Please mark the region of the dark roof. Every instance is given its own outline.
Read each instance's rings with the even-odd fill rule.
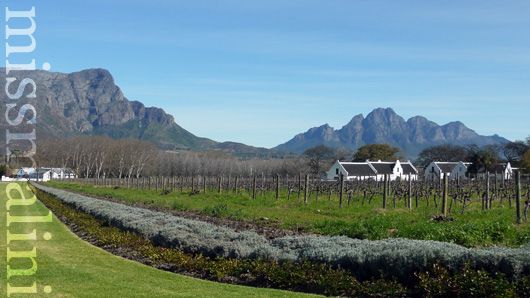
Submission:
[[[417,172],[411,164],[407,163],[402,163],[401,165],[403,169],[403,174],[417,174]]]
[[[365,163],[352,163],[354,164],[348,163],[342,163],[342,165],[348,173],[349,176],[375,176],[376,174],[369,164]]]
[[[378,174],[393,174],[393,170],[395,165],[395,163],[383,163],[371,162],[371,165],[376,169]]]
[[[496,164],[494,168],[494,172],[497,173],[503,173],[506,169],[507,165],[505,164]]]
[[[458,164],[458,162],[449,162],[445,163],[436,163],[439,168],[440,168],[443,173],[448,173],[452,172],[452,171]]]
[[[44,177],[44,174],[48,171],[44,171],[38,170],[34,172],[30,174],[29,173],[29,178],[38,178],[40,179]]]
[[[490,172],[490,174],[494,174],[495,173],[499,174],[504,173],[505,169],[506,171],[506,164],[496,164],[492,169],[488,171],[487,169],[483,168],[482,168],[477,172],[482,173]]]

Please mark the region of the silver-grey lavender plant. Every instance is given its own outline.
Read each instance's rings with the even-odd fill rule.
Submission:
[[[530,273],[530,246],[515,248],[495,247],[484,249],[474,249],[443,242],[394,238],[374,241],[354,239],[346,237],[315,236],[289,236],[269,240],[253,231],[237,232],[231,229],[200,221],[183,218],[178,216],[89,197],[37,184],[32,184],[37,188],[80,210],[121,229],[135,232],[151,240],[155,244],[179,249],[189,253],[198,253],[213,257],[261,259],[322,262],[350,270],[358,277],[391,276],[401,279],[409,279],[414,272],[424,271],[437,262],[455,271],[467,262],[474,267],[492,272],[502,272],[511,278]]]

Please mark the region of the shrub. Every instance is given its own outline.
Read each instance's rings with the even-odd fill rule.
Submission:
[[[185,252],[213,257],[263,260],[323,263],[338,268],[346,269],[362,280],[382,276],[394,278],[404,282],[410,282],[414,272],[426,271],[434,264],[438,264],[455,273],[467,263],[472,268],[491,273],[498,272],[510,278],[530,274],[530,250],[528,246],[517,248],[508,248],[496,247],[485,249],[471,249],[455,244],[433,241],[401,239],[397,238],[373,241],[354,239],[342,236],[333,237],[325,236],[289,236],[269,240],[252,231],[238,232],[228,228],[163,213],[84,196],[35,184],[38,189],[53,195],[62,201],[113,226],[139,234],[160,246],[179,249]]]
[[[407,289],[399,283],[378,279],[362,283],[358,282],[351,273],[345,270],[335,269],[327,265],[308,262],[280,262],[268,260],[248,260],[229,258],[211,258],[198,254],[187,254],[179,250],[157,246],[135,233],[124,231],[99,221],[93,216],[73,208],[52,196],[39,191],[39,199],[57,216],[71,224],[75,224],[76,230],[86,237],[97,240],[96,244],[107,249],[111,248],[123,256],[132,258],[161,269],[188,274],[217,281],[243,284],[264,287],[271,287],[337,296],[372,296],[376,288],[380,293],[399,293],[403,297]],[[378,285],[375,289],[372,285]]]

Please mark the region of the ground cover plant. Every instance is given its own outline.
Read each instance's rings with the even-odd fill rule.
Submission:
[[[144,204],[174,210],[190,211],[217,217],[253,222],[260,224],[327,235],[342,235],[354,238],[375,240],[392,237],[450,242],[469,247],[477,247],[497,245],[518,246],[530,242],[530,224],[524,222],[519,225],[515,225],[515,211],[509,200],[495,200],[490,210],[482,210],[480,198],[469,202],[465,205],[465,212],[461,212],[463,207],[451,201],[449,205],[449,215],[452,221],[440,221],[432,220],[434,216],[440,213],[440,204],[431,199],[419,198],[417,206],[414,200],[412,210],[407,209],[403,200],[397,200],[395,209],[392,205],[386,209],[381,208],[381,198],[379,194],[366,198],[358,195],[346,197],[342,208],[338,207],[336,193],[329,197],[322,193],[318,198],[313,194],[306,204],[294,193],[288,198],[285,192],[277,200],[273,191],[264,191],[253,199],[251,193],[243,190],[237,193],[226,191],[219,193],[215,191],[202,192],[176,189],[166,191],[151,189],[130,189],[122,186],[108,187],[61,181],[50,181],[48,185],[94,196],[110,198],[130,204]]]
[[[299,297],[303,294],[271,289],[260,289],[249,287],[212,282],[160,270],[113,255],[80,239],[69,230],[58,218],[54,217],[51,223],[40,223],[37,231],[39,240],[34,242],[37,254],[38,269],[34,277],[39,288],[40,297],[201,297]],[[0,243],[6,244],[6,202],[0,204],[1,224],[3,231],[0,235]],[[36,225],[12,224],[9,229],[11,233],[24,234],[32,231]],[[41,202],[37,201],[35,207],[31,209],[32,215],[45,214],[49,211]],[[20,241],[13,241],[8,246],[14,250],[28,250],[28,244]],[[0,251],[0,265],[6,268],[6,250],[4,246]],[[9,212],[13,215],[22,215],[24,211],[12,206]],[[6,198],[5,190],[7,183],[0,183],[0,197]],[[43,232],[48,232],[53,236],[49,241],[40,240]],[[46,295],[42,293],[42,288],[45,284],[51,286],[52,292]],[[26,198],[31,198],[31,192],[23,183],[22,188]],[[16,191],[10,193],[15,200],[21,198]],[[16,268],[18,260],[11,260],[10,265]],[[24,268],[28,268],[27,260],[20,260]],[[1,296],[6,297],[6,288],[2,286]]]
[[[493,272],[501,272],[509,277],[516,277],[530,273],[530,247],[513,248],[493,247],[486,249],[470,249],[454,244],[435,241],[427,241],[396,238],[372,241],[355,239],[342,236],[322,236],[312,235],[280,237],[270,240],[252,231],[238,232],[226,227],[221,227],[208,223],[184,218],[170,214],[93,198],[74,193],[39,185],[34,186],[55,196],[62,201],[101,220],[119,228],[137,233],[150,240],[157,245],[178,249],[192,253],[197,253],[212,257],[248,259],[264,259],[278,261],[309,261],[326,264],[359,272],[358,276],[364,278],[371,277],[389,272],[393,278],[405,281],[416,271],[423,271],[433,264],[437,262],[448,268],[456,271],[467,262],[475,268]]]
[[[246,279],[251,278],[248,282],[260,285],[292,288],[296,286],[298,290],[320,290],[325,289],[325,294],[336,295],[367,296],[375,295],[408,296],[442,296],[451,294],[458,296],[492,297],[501,295],[510,297],[523,296],[528,290],[529,280],[527,276],[522,276],[516,280],[507,279],[505,275],[501,273],[491,274],[485,271],[473,269],[466,264],[460,272],[452,273],[444,267],[436,265],[430,270],[413,274],[414,279],[408,285],[409,289],[405,292],[405,288],[391,279],[378,279],[369,281],[359,282],[346,271],[312,263],[270,262],[263,260],[247,260],[220,258],[210,258],[200,255],[192,255],[183,253],[177,250],[154,246],[134,233],[127,232],[105,224],[46,193],[38,191],[39,199],[43,201],[59,216],[75,223],[77,227],[104,244],[115,246],[120,244],[135,248],[151,259],[155,264],[174,265],[174,270],[189,270],[202,273],[211,278],[235,282],[233,278]],[[442,278],[451,283],[442,285],[437,281]],[[469,287],[468,276],[474,280],[474,287]],[[496,284],[496,288],[484,288],[489,284]]]

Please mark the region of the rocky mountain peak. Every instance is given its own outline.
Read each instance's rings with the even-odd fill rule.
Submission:
[[[353,150],[365,144],[380,143],[386,143],[400,148],[407,157],[414,158],[424,148],[435,145],[448,143],[458,145],[475,144],[479,145],[503,143],[509,141],[501,137],[495,136],[482,136],[465,126],[462,122],[456,121],[441,126],[422,116],[416,116],[406,120],[390,108],[377,108],[372,111],[364,118],[362,114],[357,115],[347,124],[340,129],[331,131],[326,125],[326,134],[316,134],[314,130],[308,130],[305,134],[300,134],[288,142],[278,146],[274,149],[299,153],[312,146],[322,144],[327,146],[345,148]],[[321,125],[317,131],[323,130]]]
[[[93,68],[67,74],[56,72],[49,72],[40,70],[32,71],[13,71],[9,74],[18,78],[29,77],[37,83],[37,98],[31,102],[37,109],[40,121],[37,127],[37,132],[42,136],[51,136],[62,137],[70,135],[85,134],[89,135],[100,134],[118,138],[137,138],[151,141],[165,147],[200,147],[206,144],[211,145],[213,141],[196,137],[176,124],[173,117],[160,108],[146,107],[140,102],[127,100],[120,88],[115,84],[114,78],[108,70],[99,68]],[[0,98],[7,100],[5,93]],[[1,74],[5,77],[5,71]]]

